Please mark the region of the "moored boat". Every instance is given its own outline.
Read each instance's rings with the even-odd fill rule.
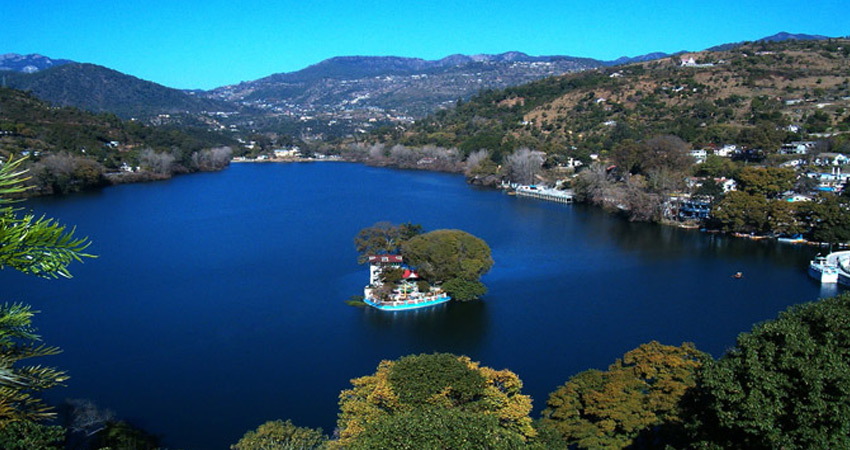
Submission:
[[[813,259],[810,263],[808,271],[810,276],[823,284],[833,284],[838,282],[839,274],[838,266],[835,265],[829,262],[828,257],[819,255]]]

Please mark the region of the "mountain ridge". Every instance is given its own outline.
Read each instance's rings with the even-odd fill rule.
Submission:
[[[189,113],[198,113],[205,111],[234,110],[232,105],[194,96],[188,93],[161,85],[94,64],[69,62],[32,73],[18,72],[5,72],[2,77],[7,86],[19,90],[30,91],[36,96],[57,106],[73,106],[93,112],[110,112],[124,118],[156,116],[160,114]]]

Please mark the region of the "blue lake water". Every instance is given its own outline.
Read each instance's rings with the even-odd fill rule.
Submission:
[[[38,280],[7,270],[0,272],[3,301],[25,301],[42,311],[34,320],[46,343],[62,347],[64,354],[40,361],[69,371],[69,386],[51,391],[50,399],[86,398],[160,435],[168,446],[186,449],[225,449],[262,422],[279,418],[333,432],[339,393],[352,378],[372,373],[381,359],[394,359],[406,354],[437,351],[465,354],[487,366],[514,370],[525,383],[525,392],[533,396],[536,418],[549,393],[575,373],[590,368],[604,369],[623,353],[653,339],[673,346],[689,340],[716,357],[732,346],[738,333],[794,304],[833,294],[807,278],[805,267],[817,249],[743,240],[620,220],[592,207],[546,203],[468,187],[461,176],[374,168],[344,163],[234,165],[222,172],[179,177],[169,181],[113,187],[98,192],[62,198],[33,200],[24,205],[78,227],[78,233],[91,236],[97,259],[72,266],[72,280]],[[362,292],[369,270],[357,264],[352,239],[360,229],[382,220],[421,223],[426,229],[459,228],[483,238],[492,248],[495,266],[483,280],[490,290],[482,302],[443,305],[425,310],[390,313],[347,306],[343,301]],[[730,278],[740,270],[744,279]]]

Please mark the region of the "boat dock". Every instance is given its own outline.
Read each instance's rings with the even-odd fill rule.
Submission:
[[[566,204],[570,204],[573,203],[574,197],[574,193],[571,191],[554,189],[545,187],[540,187],[533,185],[521,185],[516,187],[515,192],[517,196],[526,197],[549,201]]]

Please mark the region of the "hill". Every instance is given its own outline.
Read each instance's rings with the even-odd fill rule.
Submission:
[[[436,113],[412,127],[387,129],[374,135],[375,140],[412,145],[431,144],[460,147],[468,152],[482,147],[503,153],[522,145],[553,153],[582,155],[603,150],[624,139],[638,139],[656,134],[674,134],[695,145],[732,142],[756,145],[775,144],[778,127],[797,126],[809,132],[820,132],[849,126],[847,111],[850,107],[850,40],[819,40],[746,43],[730,50],[691,53],[650,62],[593,70],[546,79],[519,86],[483,92],[455,109]],[[769,132],[767,137],[756,137],[760,132]]]
[[[442,59],[430,61],[416,58],[357,56],[331,58],[296,72],[275,74],[261,79],[215,89],[208,94],[212,98],[259,106],[265,109],[306,115],[344,110],[362,110],[377,108],[385,114],[419,117],[452,104],[459,98],[467,98],[482,89],[501,88],[542,78],[601,66],[602,62],[590,59],[561,56],[529,56],[519,52],[509,52],[497,55],[452,55]]]
[[[10,156],[28,156],[30,165],[34,168],[33,179],[40,193],[66,192],[105,182],[104,173],[126,171],[131,167],[150,165],[157,155],[169,163],[167,170],[154,174],[160,178],[176,173],[210,169],[202,157],[212,147],[236,144],[231,138],[201,129],[191,128],[177,129],[169,126],[153,127],[134,121],[125,121],[110,113],[95,114],[75,108],[51,106],[29,93],[7,88],[0,88],[0,159],[4,160]],[[139,171],[127,177],[133,181],[149,178]],[[82,177],[84,172],[88,181],[77,183],[74,179]],[[71,170],[78,166],[87,168],[81,171]]]
[[[233,111],[237,109],[230,104],[205,98],[200,98],[185,92],[133,77],[98,65],[78,63],[68,63],[31,73],[10,72],[2,73],[8,87],[20,90],[30,91],[39,98],[58,106],[73,106],[93,112],[110,112],[124,118],[150,118],[161,114],[200,113],[206,111]]]
[[[811,40],[826,40],[830,37],[819,35],[799,34],[784,32],[785,31],[756,40],[755,42],[782,42],[790,40],[800,40],[804,41]],[[708,48],[706,51],[724,51],[731,50],[746,43],[747,42],[739,42],[735,43],[728,43]]]
[[[28,73],[32,73],[52,67],[72,63],[73,61],[62,59],[54,59],[38,54],[21,55],[13,53],[0,55],[0,71],[8,71]]]

